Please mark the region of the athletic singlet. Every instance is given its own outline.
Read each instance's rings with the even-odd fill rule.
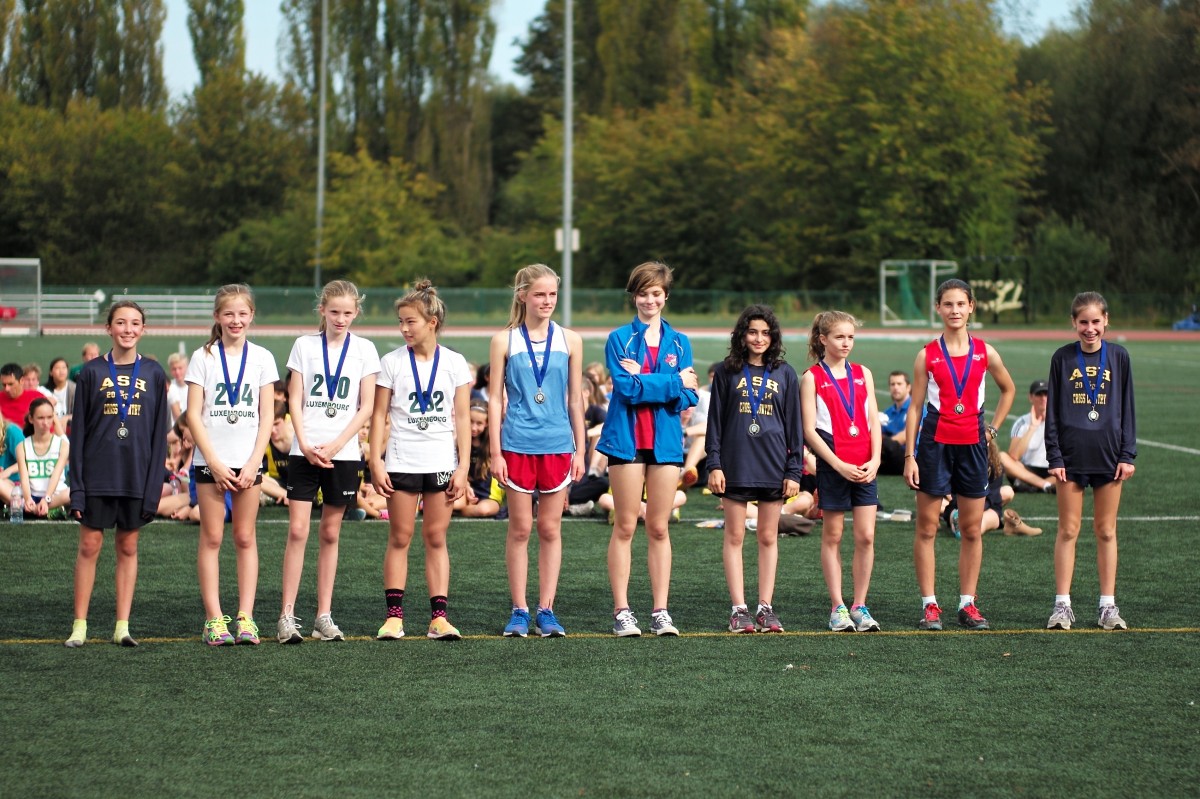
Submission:
[[[814,377],[816,392],[816,428],[836,455],[845,462],[856,466],[867,463],[871,456],[871,445],[870,430],[875,422],[869,416],[864,374],[860,364],[848,363],[854,381],[855,407],[854,424],[858,431],[858,436],[851,436],[849,430],[851,422],[843,402],[842,395],[849,399],[849,384],[846,378],[838,379],[842,394],[841,396],[819,361],[808,369]]]
[[[983,439],[982,410],[985,402],[984,381],[988,366],[986,343],[981,339],[972,336],[974,350],[961,397],[957,395],[950,369],[943,355],[940,337],[925,346],[925,363],[928,376],[927,395],[927,412],[923,429],[933,429],[935,442],[947,444],[979,444]],[[966,354],[952,358],[954,371],[962,380],[969,360]],[[958,413],[955,406],[961,403],[964,412]]]

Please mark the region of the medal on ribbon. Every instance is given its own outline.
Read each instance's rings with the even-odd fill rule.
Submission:
[[[545,403],[546,397],[542,389],[542,384],[547,373],[554,327],[551,321],[548,328],[542,362],[539,368],[531,339],[526,324],[522,323],[521,332],[526,345],[528,355],[537,387],[537,391],[534,397],[535,403],[540,404]]]
[[[939,337],[939,344],[949,371],[956,394],[956,403],[953,410],[957,414],[964,414],[965,406],[962,400],[962,395],[969,380],[973,364],[974,339],[968,335],[968,349],[965,368],[961,380],[957,374],[945,342],[944,335]]]
[[[1107,357],[1106,342],[1101,340],[1096,380],[1092,380],[1088,374],[1081,343],[1076,343],[1077,364],[1086,386],[1086,399],[1091,408],[1087,415],[1088,421],[1097,422],[1100,418],[1100,414],[1096,407],[1098,400],[1099,389],[1104,379]]]
[[[327,418],[334,419],[338,413],[334,404],[337,389],[339,385],[351,335],[347,331],[342,347],[336,370],[333,374],[330,374],[328,351],[328,345],[326,333],[321,331],[321,347],[324,364],[324,375],[329,401],[325,411]]]
[[[758,412],[762,399],[763,394],[755,387],[747,364],[743,364],[743,373],[746,383],[748,400],[751,413],[751,422],[747,430],[750,436],[757,436],[761,431],[761,427],[757,420]],[[764,369],[761,386],[764,393],[770,374],[770,368],[764,365]]]
[[[249,342],[243,342],[242,359],[237,378],[236,384],[231,382],[224,345],[222,339],[217,340],[227,396],[231,407],[226,416],[228,423],[232,425],[238,422],[238,412],[236,408],[240,396],[248,355]]]
[[[137,387],[137,381],[140,369],[141,355],[136,356],[131,374],[129,389],[124,394],[119,386],[115,363],[111,349],[106,359],[108,365],[110,378],[113,386],[116,407],[119,420],[119,426],[116,432],[116,437],[123,441],[129,437],[130,431],[125,424],[132,401],[133,394]]]
[[[848,394],[842,391],[840,384],[824,360],[820,360],[820,365],[834,386],[850,421],[848,432],[851,438],[855,438],[861,433],[855,422],[855,385],[850,361],[845,361],[845,367],[848,385]]]
[[[431,395],[438,367],[440,355],[440,346],[435,346],[428,386],[426,390],[422,390],[420,378],[418,372],[416,359],[412,347],[408,348],[411,368],[416,390],[417,400],[422,416],[417,423],[418,430],[424,431],[428,429],[430,422],[425,416],[431,403]]]

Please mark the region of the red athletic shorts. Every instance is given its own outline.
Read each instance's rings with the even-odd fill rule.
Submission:
[[[508,470],[508,487],[519,492],[530,494],[535,492],[546,493],[554,493],[564,488],[569,484],[572,458],[572,453],[532,455],[503,451]]]

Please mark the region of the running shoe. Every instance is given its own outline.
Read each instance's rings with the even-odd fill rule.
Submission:
[[[940,607],[934,601],[924,605],[922,613],[922,617],[918,624],[918,629],[937,631],[943,630]]]
[[[559,622],[551,609],[547,608],[538,608],[536,615],[536,621],[535,630],[542,638],[551,637],[564,637],[566,634],[565,630]]]
[[[504,637],[517,637],[526,638],[528,634],[531,618],[528,610],[521,608],[513,608],[508,624],[504,627],[503,634]]]
[[[760,605],[757,612],[755,620],[756,624],[756,631],[765,633],[782,633],[784,629],[778,617],[770,605]]]
[[[452,625],[445,616],[439,616],[432,619],[428,628],[427,637],[431,639],[451,641],[460,640],[461,636],[459,630]]]
[[[959,522],[959,512],[957,508],[949,514],[949,523],[952,534],[957,539],[961,539],[961,530]]]
[[[131,635],[128,629],[128,624],[116,627],[112,640],[114,644],[124,647],[137,647],[139,644]]]
[[[298,644],[303,642],[304,638],[300,630],[300,619],[292,615],[285,613],[280,616],[277,623],[277,640],[282,644]]]
[[[205,643],[210,646],[222,646],[235,644],[234,638],[230,633],[228,629],[228,625],[232,620],[227,616],[221,616],[206,621],[204,637]]]
[[[614,617],[613,630],[614,635],[621,637],[637,637],[641,635],[641,631],[637,624],[637,620],[629,608],[623,608],[616,613]]]
[[[1104,630],[1127,630],[1127,623],[1120,617],[1118,607],[1114,604],[1101,606],[1097,625]]]
[[[239,644],[258,645],[260,642],[259,633],[259,629],[253,618],[243,612],[239,612],[236,621],[236,642]]]
[[[849,613],[851,619],[855,624],[856,631],[861,632],[875,632],[880,630],[880,625],[873,617],[868,607],[864,605],[858,605],[850,608]]]
[[[79,619],[73,622],[72,632],[69,637],[63,644],[69,648],[75,648],[82,647],[86,641],[87,625],[86,620]]]
[[[839,605],[831,612],[828,625],[830,630],[837,632],[850,631],[855,631],[856,627],[855,623],[851,618],[849,611],[844,605]]]
[[[595,507],[595,503],[592,499],[585,502],[569,505],[566,510],[567,515],[575,517],[591,515]]]
[[[657,636],[679,636],[679,630],[674,626],[673,621],[667,609],[664,608],[660,610],[652,612],[652,620],[650,630]]]
[[[1054,608],[1047,625],[1047,629],[1052,629],[1069,630],[1075,621],[1075,616],[1071,605],[1064,602],[1056,602]]]
[[[990,629],[988,622],[982,615],[976,605],[972,602],[958,610],[958,621],[960,625],[969,629],[982,630]]]
[[[403,624],[403,619],[399,617],[389,617],[377,632],[376,640],[397,640],[403,638],[405,634]]]
[[[338,626],[333,621],[330,614],[321,614],[315,620],[312,633],[312,637],[317,640],[326,641],[345,641],[344,635]]]
[[[731,614],[728,628],[731,633],[740,634],[752,633],[756,631],[754,618],[746,606],[738,606]]]

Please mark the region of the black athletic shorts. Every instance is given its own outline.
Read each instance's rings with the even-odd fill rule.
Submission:
[[[452,471],[432,473],[388,473],[394,490],[417,494],[444,492],[450,483],[453,473]]]
[[[302,456],[288,456],[287,496],[289,500],[311,502],[315,500],[319,488],[324,503],[333,506],[345,506],[355,504],[360,483],[360,461],[334,460],[332,469],[315,466]]]
[[[216,480],[207,466],[198,466],[195,470],[195,481],[197,485],[202,484],[215,484]],[[257,472],[255,481],[253,485],[261,485],[262,481],[262,469],[260,466]],[[240,476],[241,468],[235,468],[231,470],[235,476]]]
[[[81,524],[87,527],[100,530],[112,528],[119,530],[137,530],[153,521],[153,515],[148,519],[143,517],[143,500],[138,498],[103,496],[87,496],[81,520]]]

